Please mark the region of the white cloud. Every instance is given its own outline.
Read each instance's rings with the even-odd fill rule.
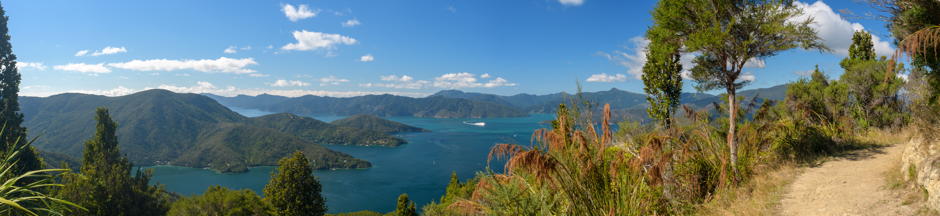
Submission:
[[[235,46],[230,46],[223,51],[223,52],[227,54],[232,54],[237,53],[237,50]]]
[[[627,76],[623,74],[615,74],[611,75],[604,73],[600,73],[602,74],[594,74],[589,77],[586,81],[589,82],[623,82],[627,80]]]
[[[239,51],[244,51],[251,50],[252,47],[250,46],[245,46],[240,48],[236,46],[230,46],[223,50],[224,53],[229,54],[233,54],[238,52]]]
[[[151,59],[152,60],[133,60],[128,62],[118,63],[109,63],[108,66],[123,69],[139,71],[164,71],[187,70],[192,70],[211,73],[215,72],[222,73],[247,74],[256,72],[256,71],[245,67],[259,64],[251,58],[236,59],[221,57],[217,59],[185,60]]]
[[[861,23],[852,23],[845,19],[834,11],[828,5],[821,1],[810,4],[797,1],[793,3],[804,10],[804,15],[800,17],[795,18],[794,21],[805,21],[809,15],[814,19],[814,23],[809,26],[815,29],[825,45],[829,47],[834,53],[844,56],[848,56],[848,49],[852,42],[851,39],[855,31],[865,30]],[[895,52],[888,41],[883,41],[876,35],[872,35],[872,39],[877,56],[889,56]]]
[[[648,46],[650,41],[644,37],[638,36],[630,39],[632,46],[625,49],[631,50],[631,52],[617,51],[610,53],[599,52],[599,54],[611,61],[626,68],[627,69],[626,73],[637,79],[641,79],[643,73],[642,69],[647,60],[646,55]],[[684,78],[688,78],[689,71],[694,65],[692,61],[696,55],[695,53],[683,53],[680,57],[680,62],[683,66],[683,70],[682,73]]]
[[[742,81],[753,82],[756,78],[757,77],[753,74],[748,72],[745,72],[738,77],[738,81]]]
[[[766,66],[766,64],[764,60],[758,59],[753,59],[753,58],[745,62],[744,68],[765,68]]]
[[[326,77],[320,78],[320,86],[337,85],[339,85],[343,83],[349,82],[349,79],[339,78],[331,75]]]
[[[124,47],[114,47],[108,46],[100,50],[97,50],[90,55],[93,56],[110,55],[115,54],[122,53],[126,53],[128,50]]]
[[[72,64],[61,65],[57,65],[53,67],[55,70],[66,71],[72,71],[91,75],[96,76],[99,74],[111,73],[111,70],[104,66],[104,63],[95,64],[77,63],[70,63]]]
[[[387,81],[387,83],[368,83],[360,84],[361,87],[381,87],[385,88],[406,89],[422,89],[430,85],[430,82],[425,80],[414,80],[414,78],[410,76],[406,75],[396,76],[398,75],[388,75],[384,76],[380,76],[381,81]]]
[[[366,54],[368,55],[361,56],[360,59],[361,62],[370,62],[374,61],[374,56],[370,55],[372,54]]]
[[[356,19],[351,19],[342,23],[342,26],[345,27],[354,27],[362,24],[361,23],[361,22]]]
[[[583,4],[585,0],[558,0],[560,4],[571,6],[579,6]]]
[[[281,79],[283,80],[278,80],[273,83],[269,84],[270,86],[275,87],[301,87],[308,86],[311,84],[309,83],[297,80],[285,80]]]
[[[314,11],[310,10],[309,5],[301,4],[296,7],[292,5],[288,4],[284,4],[282,7],[282,11],[289,20],[293,22],[304,19],[313,17],[317,15]]]
[[[75,56],[84,56],[90,52],[89,50],[81,50],[77,51],[74,55]]]
[[[491,77],[491,75],[487,73],[483,73],[485,74],[480,75],[480,77],[486,79]]]
[[[253,73],[249,74],[250,77],[266,77],[270,76],[269,74]]]
[[[29,69],[29,68],[37,70],[44,70],[47,68],[43,63],[39,62],[17,62],[16,66],[17,66],[18,69]]]
[[[318,32],[312,32],[303,30],[301,31],[294,31],[292,34],[297,41],[297,43],[292,43],[284,45],[281,49],[284,50],[292,50],[305,51],[323,49],[334,49],[337,44],[348,45],[352,45],[357,43],[356,39],[341,35]]]
[[[261,88],[240,89],[233,86],[219,87],[209,82],[201,81],[192,86],[182,86],[163,84],[156,87],[147,87],[139,89],[133,89],[121,86],[112,89],[84,90],[49,91],[50,87],[42,86],[37,86],[32,89],[24,87],[24,91],[22,95],[43,97],[63,93],[78,93],[111,96],[122,96],[131,94],[142,91],[154,89],[163,89],[179,93],[209,93],[224,96],[249,95],[253,96],[261,94],[267,94],[291,97],[297,97],[307,95],[311,95],[337,97],[349,97],[367,95],[389,94],[416,97],[425,97],[430,93],[403,92],[360,91],[332,91],[310,90],[261,89]]]
[[[451,73],[445,74],[435,78],[433,85],[435,87],[452,89],[461,88],[475,88],[480,87],[489,88],[507,86],[515,86],[515,83],[511,83],[501,77],[497,77],[488,81],[484,83],[479,82],[479,81],[474,74],[465,72],[459,73]]]
[[[479,76],[479,79],[475,74],[464,72],[459,73],[449,73],[436,77],[434,81],[420,80],[416,80],[412,77],[407,75],[400,75],[402,76],[392,75],[380,76],[381,81],[387,81],[384,83],[365,83],[359,85],[362,87],[378,87],[402,89],[423,89],[431,87],[450,89],[465,88],[489,88],[511,86],[517,85],[501,77],[493,77],[488,74]],[[480,80],[482,79],[489,79],[487,80]]]
[[[389,81],[406,82],[411,81],[414,79],[410,76],[406,75],[399,76],[393,75],[389,75],[385,76],[380,76],[380,79],[384,81]]]

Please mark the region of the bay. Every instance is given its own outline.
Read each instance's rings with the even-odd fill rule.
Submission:
[[[370,210],[384,213],[394,210],[398,195],[405,192],[420,207],[429,202],[438,200],[443,194],[452,172],[456,172],[462,181],[486,170],[487,154],[492,146],[499,143],[528,144],[534,130],[549,126],[540,123],[552,119],[553,115],[535,114],[527,117],[514,118],[458,119],[445,119],[402,117],[392,117],[387,119],[427,129],[433,132],[396,134],[409,143],[398,147],[366,147],[330,145],[326,147],[372,162],[373,168],[357,170],[318,170],[313,173],[320,179],[330,213]],[[167,190],[186,195],[200,194],[211,185],[220,185],[235,189],[250,189],[260,194],[275,168],[270,166],[250,168],[248,172],[223,174],[205,169],[171,166],[153,166],[154,174],[151,182],[165,185]],[[251,109],[231,108],[232,110],[251,117],[270,113]],[[312,116],[327,122],[338,119],[343,116]],[[491,167],[496,172],[502,171],[502,164],[494,162]],[[472,122],[486,122],[484,127],[467,124]]]

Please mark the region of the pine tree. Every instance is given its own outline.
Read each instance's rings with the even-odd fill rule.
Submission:
[[[0,150],[6,151],[12,148],[19,142],[26,143],[26,129],[21,125],[23,121],[23,114],[19,112],[18,94],[21,78],[16,65],[17,56],[12,51],[11,37],[9,34],[8,23],[9,17],[5,15],[5,10],[0,5],[0,123],[3,127],[3,131],[0,134],[0,140],[2,143]],[[29,146],[17,155],[17,165],[14,169],[14,173],[21,174],[33,170],[42,169],[42,164],[32,147]]]
[[[414,202],[411,202],[408,195],[406,194],[402,194],[398,197],[396,209],[393,215],[396,216],[417,216],[416,208]]]
[[[75,173],[63,175],[64,188],[57,193],[59,197],[73,201],[87,209],[87,211],[78,211],[71,215],[94,215],[115,216],[126,215],[130,216],[165,215],[169,207],[165,192],[160,187],[148,185],[150,176],[150,172],[137,171],[135,176],[131,176],[132,165],[127,158],[120,154],[116,133],[117,125],[111,118],[107,109],[99,107],[96,111],[96,118],[97,122],[95,135],[85,143],[84,147],[81,173]]]
[[[321,195],[321,186],[316,177],[312,175],[312,169],[307,158],[301,151],[297,151],[290,156],[284,158],[279,161],[279,167],[263,190],[267,200],[279,215],[286,216],[317,215],[324,215],[327,210],[324,199]]]

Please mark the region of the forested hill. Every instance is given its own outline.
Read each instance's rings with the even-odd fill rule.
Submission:
[[[334,121],[330,124],[336,125],[371,130],[390,134],[393,133],[416,132],[428,132],[428,130],[388,120],[372,115],[356,115]]]
[[[119,124],[117,133],[121,149],[135,165],[169,164],[196,167],[208,167],[222,171],[240,171],[249,166],[276,164],[276,160],[296,150],[303,150],[317,168],[365,168],[371,166],[368,162],[356,159],[346,154],[329,150],[319,144],[370,145],[396,146],[405,142],[401,139],[379,132],[349,127],[335,126],[310,118],[277,118],[278,115],[250,118],[239,115],[212,99],[199,94],[179,94],[164,90],[149,90],[126,96],[110,97],[82,94],[63,94],[46,97],[21,97],[21,105],[30,137],[39,137],[34,144],[40,150],[80,158],[84,141],[92,136],[95,129],[94,110],[98,107],[110,108],[112,118]]]
[[[458,98],[438,97],[412,98],[412,97],[385,95],[372,95],[344,98],[313,96],[311,95],[293,98],[267,95],[226,97],[211,95],[207,95],[228,106],[255,109],[279,113],[283,112],[301,115],[327,115],[348,116],[360,114],[366,114],[380,116],[406,116],[436,118],[481,118],[504,117],[524,117],[527,113],[509,106],[482,101],[477,101]]]

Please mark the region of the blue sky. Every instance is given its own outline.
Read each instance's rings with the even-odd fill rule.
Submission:
[[[309,94],[339,96],[387,93],[410,96],[422,96],[446,89],[507,95],[522,93],[543,94],[574,90],[579,80],[588,92],[616,88],[642,93],[642,82],[636,77],[643,62],[643,34],[651,22],[649,13],[655,1],[593,0],[370,0],[242,1],[205,0],[117,1],[38,0],[34,1],[4,1],[14,48],[23,78],[21,95],[43,96],[66,92],[123,95],[146,89],[161,88],[175,91],[227,95],[265,93],[290,96]],[[868,5],[852,1],[798,2],[815,21],[821,36],[835,53],[795,50],[755,62],[746,71],[753,82],[747,88],[769,87],[798,79],[816,64],[833,78],[841,74],[838,62],[845,55],[853,30],[865,29],[876,35],[876,51],[882,55],[892,52],[891,40],[882,21],[863,17],[876,11]],[[685,91],[694,91],[689,80]]]

